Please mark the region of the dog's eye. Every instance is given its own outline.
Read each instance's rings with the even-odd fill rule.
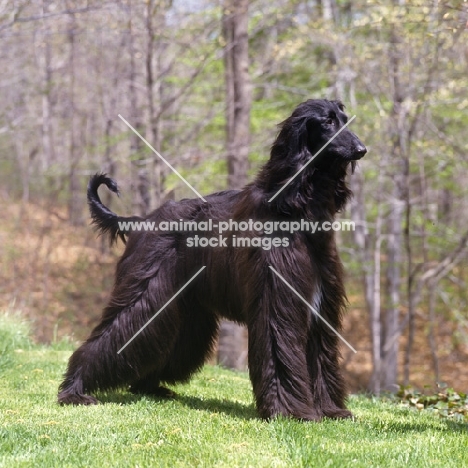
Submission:
[[[326,124],[329,125],[334,125],[335,123],[334,119],[333,118],[329,118],[326,120]]]

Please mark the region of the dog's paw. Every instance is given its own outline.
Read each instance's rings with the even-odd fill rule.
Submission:
[[[161,386],[153,386],[133,385],[130,387],[130,391],[135,394],[147,395],[160,398],[170,399],[174,399],[177,395],[176,393],[169,389],[165,387]]]
[[[158,397],[162,398],[173,399],[177,397],[177,394],[171,390],[165,387],[161,386],[159,386],[152,395],[158,396]]]
[[[346,409],[342,409],[336,408],[338,409],[328,410],[329,411],[324,410],[324,413],[326,417],[334,419],[353,419],[354,417],[352,413],[348,410]]]
[[[62,405],[95,405],[100,402],[94,397],[90,395],[73,393],[62,392],[58,396],[58,403]]]

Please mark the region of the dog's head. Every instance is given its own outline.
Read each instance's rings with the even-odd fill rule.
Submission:
[[[318,100],[308,100],[297,107],[289,118],[280,125],[280,131],[272,147],[270,159],[259,174],[256,184],[266,192],[270,200],[275,200],[277,210],[290,213],[294,210],[298,211],[312,205],[317,206],[317,197],[321,197],[320,202],[324,212],[332,215],[343,208],[351,195],[345,181],[348,167],[354,170],[357,160],[361,159],[367,151],[363,143],[347,126],[348,119],[344,111],[344,106],[340,101]]]
[[[339,101],[312,100],[304,103],[304,109],[300,110],[305,114],[307,131],[307,144],[310,152],[314,155],[325,145],[328,144],[321,152],[326,156],[322,159],[326,165],[327,156],[330,161],[334,157],[346,161],[352,161],[361,159],[366,153],[367,149],[356,135],[350,131],[348,126],[345,127],[348,121],[348,117],[344,112],[344,105]],[[320,154],[316,156],[319,161]]]
[[[357,136],[346,126],[348,118],[344,111],[344,106],[340,101],[318,100],[308,100],[297,107],[289,118],[282,123],[280,132],[272,150],[272,159],[288,157],[289,163],[293,162],[300,165],[306,164],[322,170],[347,167],[349,163],[359,160],[366,154],[367,149]]]

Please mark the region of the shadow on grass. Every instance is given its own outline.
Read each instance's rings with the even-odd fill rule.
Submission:
[[[451,431],[458,432],[463,432],[468,433],[468,423],[459,422],[455,421],[447,421],[447,426]]]
[[[135,404],[142,400],[142,398],[145,398],[153,400],[159,400],[163,401],[166,399],[160,398],[153,398],[148,396],[144,396],[128,392],[120,391],[115,392],[97,392],[95,395],[98,400],[100,404],[106,404],[110,403],[126,405]]]
[[[258,415],[253,405],[247,405],[234,401],[214,399],[212,398],[205,399],[197,397],[189,396],[177,396],[176,401],[192,409],[207,411],[214,413],[224,413],[230,416],[246,420],[257,419]]]
[[[149,395],[144,395],[134,394],[127,392],[120,392],[104,393],[95,394],[101,404],[110,403],[128,405],[139,403],[142,399],[146,399],[157,402],[165,402],[174,401],[192,409],[202,410],[213,413],[224,413],[230,416],[241,419],[249,420],[259,418],[253,405],[247,405],[234,401],[214,399],[215,398],[203,398],[178,394],[173,398],[166,398]]]

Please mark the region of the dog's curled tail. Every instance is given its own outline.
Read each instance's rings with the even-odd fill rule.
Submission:
[[[123,217],[119,216],[113,212],[103,204],[98,194],[98,189],[102,184],[106,185],[108,189],[119,196],[119,192],[117,184],[113,179],[109,177],[104,173],[99,173],[92,176],[88,184],[87,193],[87,198],[93,224],[100,230],[101,235],[108,235],[112,245],[119,238],[126,244],[126,236],[130,233],[131,229],[122,230],[122,225],[131,222],[140,221],[143,219],[137,216],[129,217]]]

